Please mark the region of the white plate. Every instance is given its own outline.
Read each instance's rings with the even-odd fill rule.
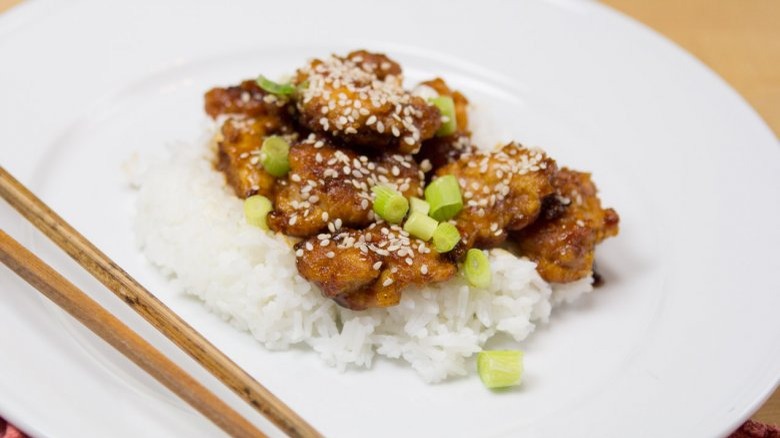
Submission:
[[[780,259],[775,248],[780,247],[780,149],[774,136],[746,103],[709,70],[655,34],[595,3],[574,1],[477,3],[401,1],[372,4],[356,1],[260,4],[128,1],[112,4],[90,0],[66,4],[42,0],[27,2],[0,17],[0,145],[3,164],[76,227],[269,388],[329,436],[625,436],[721,436],[736,427],[773,391],[780,375]],[[527,378],[520,389],[498,394],[486,391],[475,376],[432,386],[424,384],[411,370],[381,359],[370,371],[339,372],[323,366],[309,350],[272,353],[207,312],[194,300],[176,295],[135,249],[131,230],[132,194],[123,184],[120,165],[134,150],[148,155],[173,141],[195,141],[203,130],[202,93],[212,85],[233,83],[261,72],[274,76],[292,69],[307,57],[357,47],[387,51],[402,62],[411,80],[441,74],[471,97],[494,128],[487,135],[544,146],[560,163],[592,171],[606,203],[621,212],[621,235],[601,246],[597,256],[607,284],[577,304],[560,310],[525,343]],[[3,269],[0,279],[0,413],[37,436],[214,436],[218,430]],[[48,243],[3,205],[0,224],[267,430],[271,428]]]

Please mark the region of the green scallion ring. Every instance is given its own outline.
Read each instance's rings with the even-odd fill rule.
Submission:
[[[287,174],[290,170],[289,159],[288,159],[290,147],[289,143],[284,138],[277,136],[270,136],[265,139],[262,144],[260,158],[264,169],[270,174],[276,177],[281,177]]]
[[[438,223],[435,219],[431,218],[425,214],[418,212],[412,212],[405,223],[403,229],[412,235],[424,241],[430,240],[438,226]]]
[[[430,205],[430,216],[439,221],[445,221],[451,219],[460,212],[463,207],[463,202],[458,181],[454,175],[446,175],[435,179],[425,188],[425,199]]]
[[[267,222],[267,214],[274,209],[273,208],[272,202],[266,197],[259,195],[254,195],[244,199],[244,212],[247,223],[258,227],[264,230],[268,230],[269,228]]]
[[[373,210],[376,214],[389,223],[393,224],[397,224],[401,222],[405,216],[409,208],[409,204],[406,198],[399,192],[387,186],[380,185],[372,187],[372,191],[375,195],[373,206]]]
[[[280,84],[269,79],[262,75],[260,75],[256,80],[258,85],[264,90],[272,94],[276,95],[285,96],[289,96],[296,92],[296,88],[291,84]]]
[[[448,96],[441,96],[429,99],[429,101],[439,109],[442,117],[442,125],[436,133],[435,136],[445,136],[453,134],[457,129],[457,122],[454,102],[452,98]]]
[[[410,212],[415,213],[413,212],[418,212],[425,215],[428,215],[430,210],[430,204],[420,198],[414,197],[409,198],[410,204]]]
[[[461,235],[456,227],[448,222],[440,222],[432,236],[434,246],[437,252],[444,253],[451,251],[461,239]]]
[[[489,261],[483,250],[473,248],[468,250],[463,267],[466,278],[472,286],[480,288],[486,288],[491,284],[492,276]]]
[[[488,388],[503,388],[520,384],[523,371],[523,352],[515,350],[497,350],[495,351],[484,351],[479,353],[477,359],[477,367],[478,373],[484,385]]]

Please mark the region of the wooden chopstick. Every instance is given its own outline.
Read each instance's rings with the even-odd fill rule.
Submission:
[[[233,437],[266,437],[259,430],[128,327],[49,266],[0,229],[0,260],[21,277],[140,367]]]
[[[320,433],[202,336],[73,228],[2,167],[0,165],[0,195],[12,206],[103,284],[217,378],[287,434],[292,437],[321,437]]]

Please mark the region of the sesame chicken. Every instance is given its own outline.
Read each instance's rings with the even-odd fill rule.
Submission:
[[[520,254],[526,256],[537,263],[537,270],[545,281],[563,283],[574,281],[591,275],[593,268],[595,246],[606,238],[618,234],[619,215],[611,208],[602,208],[595,186],[591,180],[590,174],[563,168],[558,171],[553,179],[556,194],[549,198],[539,219],[513,236],[520,250]]]
[[[224,87],[216,87],[208,91],[205,96],[205,112],[214,119],[221,115],[242,115],[250,117],[267,116],[277,116],[287,119],[295,108],[290,103],[289,99],[281,98],[275,95],[271,94],[260,88],[255,80],[245,80],[237,86]]]
[[[542,151],[511,143],[491,152],[480,151],[471,141],[467,98],[440,78],[421,83],[421,91],[404,91],[401,66],[385,55],[362,50],[339,56],[313,60],[296,72],[289,85],[247,80],[236,86],[211,89],[205,96],[205,111],[219,124],[216,166],[240,199],[259,194],[271,199],[274,209],[265,217],[270,230],[300,239],[294,247],[298,272],[341,306],[354,310],[395,306],[407,287],[450,280],[458,270],[457,263],[470,248],[490,248],[503,244],[509,236],[515,244],[510,249],[536,262],[540,275],[549,282],[570,282],[592,274],[595,244],[618,233],[618,214],[611,208],[602,208],[589,174],[561,168]],[[373,209],[372,186],[387,185],[407,197],[423,197],[426,180],[453,174],[458,181],[464,206],[450,221],[461,233],[461,240],[450,253],[440,254],[428,243],[409,235],[401,225],[388,225]],[[426,94],[452,97],[455,109],[456,131],[448,136],[434,135],[445,120],[437,107],[425,100]],[[262,165],[273,155],[270,146],[262,153],[263,140],[275,134],[286,140],[281,158],[284,170],[273,176]]]
[[[476,152],[476,148],[471,141],[471,134],[468,122],[468,100],[463,94],[450,88],[442,78],[436,78],[421,83],[419,87],[424,87],[441,96],[448,96],[453,99],[456,117],[456,131],[452,134],[445,136],[436,136],[423,142],[421,149],[415,156],[419,163],[428,160],[431,165],[429,172],[434,171],[442,166],[455,161],[463,154]]]
[[[436,171],[436,176],[455,175],[459,182],[465,208],[453,219],[462,236],[459,254],[472,247],[486,248],[495,246],[506,240],[508,231],[521,229],[535,220],[541,209],[543,198],[553,193],[551,180],[556,170],[556,163],[541,151],[523,147],[515,143],[511,143],[494,152],[481,152],[462,155],[457,161],[440,168]]]
[[[295,245],[297,266],[302,276],[318,285],[325,296],[334,299],[339,305],[354,310],[397,305],[400,301],[403,289],[411,285],[421,285],[449,280],[457,273],[457,266],[447,258],[439,254],[426,243],[413,237],[397,226],[384,223],[375,223],[362,230],[345,229],[335,233],[326,233],[302,241]]]
[[[252,118],[230,117],[225,120],[221,128],[221,134],[217,141],[218,153],[216,167],[225,174],[227,183],[232,187],[238,197],[243,199],[256,194],[270,196],[273,192],[277,180],[264,170],[259,160],[259,152],[264,138],[270,135],[281,134],[293,139],[296,135],[291,127],[276,115],[263,115],[259,114]]]
[[[371,158],[348,149],[337,148],[328,140],[312,134],[307,139],[293,145],[289,153],[290,172],[280,184],[274,200],[275,209],[268,217],[269,225],[273,230],[297,237],[308,237],[328,228],[353,227],[364,227],[373,222],[374,217],[371,187],[380,184],[389,186],[408,197],[422,195],[423,176],[411,156],[387,153]]]
[[[300,123],[315,132],[333,137],[348,145],[372,148],[381,151],[397,151],[401,153],[416,153],[424,140],[431,138],[441,125],[441,115],[436,107],[403,89],[401,67],[384,55],[358,51],[344,57],[334,56],[321,60],[314,60],[307,66],[299,70],[294,82],[303,89],[297,101],[297,108],[300,114]]]

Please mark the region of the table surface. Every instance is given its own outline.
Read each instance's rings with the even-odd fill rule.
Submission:
[[[776,134],[780,137],[780,0],[689,0],[682,2],[678,0],[603,0],[603,2],[651,27],[684,48],[713,69],[737,90],[754,107]],[[759,421],[780,426],[780,388],[752,418]],[[0,0],[0,13],[11,8],[23,0]]]

